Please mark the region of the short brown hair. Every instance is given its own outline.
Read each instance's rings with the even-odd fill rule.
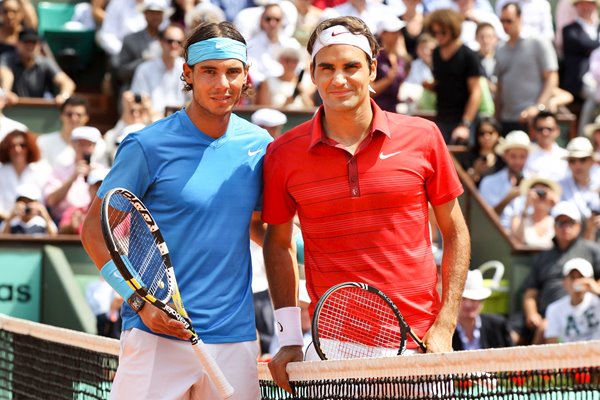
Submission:
[[[370,63],[376,58],[380,47],[375,37],[363,20],[356,17],[348,16],[344,16],[328,19],[327,19],[318,24],[314,31],[312,33],[307,44],[308,53],[312,55],[314,44],[317,38],[321,33],[323,31],[333,26],[338,25],[346,27],[351,33],[365,36],[368,40],[371,48],[372,54],[367,56],[367,61]]]
[[[443,29],[448,31],[453,39],[458,39],[461,34],[463,18],[459,13],[451,9],[439,9],[428,14],[425,19],[425,28],[430,32],[433,25],[439,25]]]
[[[13,130],[5,136],[5,137],[0,143],[0,163],[10,163],[10,151],[13,139],[17,137],[23,137],[28,150],[27,158],[27,162],[30,163],[38,161],[41,159],[41,153],[37,143],[37,136],[31,132],[26,132],[18,130]]]

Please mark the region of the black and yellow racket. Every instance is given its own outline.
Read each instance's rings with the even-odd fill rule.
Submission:
[[[101,225],[104,238],[112,259],[115,263],[118,270],[132,289],[147,302],[161,310],[170,317],[183,323],[192,334],[191,342],[195,353],[206,370],[210,378],[225,399],[233,395],[234,390],[194,329],[185,310],[177,284],[167,246],[153,217],[141,200],[128,190],[121,188],[116,188],[109,191],[102,200],[101,215]],[[171,301],[175,308],[170,305]]]
[[[342,359],[401,355],[406,349],[407,334],[425,351],[426,347],[420,338],[413,332],[392,300],[380,290],[365,283],[351,282],[345,282],[334,286],[327,290],[319,300],[315,309],[312,325],[312,336],[315,349],[321,359]]]

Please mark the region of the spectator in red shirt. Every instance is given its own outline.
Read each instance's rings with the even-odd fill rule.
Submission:
[[[325,20],[317,26],[307,45],[312,61],[310,73],[324,103],[312,119],[294,128],[272,142],[265,155],[263,220],[269,225],[264,244],[265,264],[282,347],[269,364],[275,382],[290,392],[285,366],[290,362],[303,360],[300,309],[296,303],[297,282],[292,241],[293,217],[298,214],[304,238],[306,284],[311,301],[311,314],[319,297],[331,286],[344,281],[360,281],[379,287],[396,303],[417,335],[423,338],[429,352],[451,351],[458,310],[469,261],[470,245],[468,233],[457,199],[463,191],[441,133],[434,123],[423,119],[382,111],[369,96],[370,85],[376,78],[378,44],[362,20],[348,16]],[[441,301],[436,290],[437,272],[431,249],[428,215],[428,204],[432,205],[444,245]],[[409,341],[408,346],[415,353],[418,345]]]

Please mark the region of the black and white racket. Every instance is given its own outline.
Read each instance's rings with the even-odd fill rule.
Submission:
[[[395,304],[382,291],[365,283],[345,282],[336,285],[327,290],[319,300],[316,306],[312,323],[312,336],[315,349],[322,360],[375,357],[401,355],[406,348],[407,334],[425,351],[426,347],[408,325]]]
[[[102,201],[101,214],[101,225],[104,238],[112,259],[115,263],[118,270],[132,289],[147,302],[160,309],[170,317],[183,323],[192,334],[191,343],[196,354],[214,384],[225,399],[233,395],[234,389],[229,383],[202,341],[196,333],[188,317],[179,292],[167,246],[155,221],[141,200],[128,190],[120,188],[109,190]],[[171,307],[171,301],[175,308]]]

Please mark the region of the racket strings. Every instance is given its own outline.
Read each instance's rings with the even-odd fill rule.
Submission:
[[[166,272],[166,265],[159,249],[157,240],[150,230],[143,217],[135,208],[129,200],[118,194],[113,194],[110,200],[108,219],[117,249],[130,272],[139,283],[147,292],[161,301],[166,302],[170,299],[171,293],[170,281]]]
[[[401,331],[397,317],[387,303],[377,295],[359,288],[347,287],[332,293],[323,304],[318,316],[317,328],[323,351],[329,359],[337,359],[371,357],[397,354],[402,338]]]

